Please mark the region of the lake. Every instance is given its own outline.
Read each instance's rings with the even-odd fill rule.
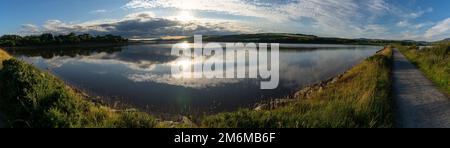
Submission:
[[[198,113],[205,114],[227,111],[232,111],[240,108],[249,107],[259,102],[290,95],[308,85],[322,81],[342,73],[360,62],[367,57],[372,55],[383,47],[373,46],[345,45],[284,44],[280,45],[280,81],[278,89],[268,90],[261,90],[259,80],[253,79],[175,79],[171,77],[171,65],[178,57],[171,55],[172,44],[141,44],[124,46],[108,47],[76,48],[48,48],[42,47],[30,49],[8,49],[11,54],[43,70],[51,72],[71,85],[86,92],[91,95],[103,98],[108,102],[120,102],[154,113],[185,114]]]

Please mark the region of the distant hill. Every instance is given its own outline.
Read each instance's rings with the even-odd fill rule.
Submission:
[[[450,38],[447,38],[441,41],[447,42],[450,42]]]
[[[262,33],[260,34],[250,34],[228,35],[221,35],[223,36],[218,35],[212,36],[203,36],[203,40],[207,42],[246,42],[269,43],[293,43],[316,44],[345,44],[368,45],[381,45],[392,44],[413,45],[421,45],[428,44],[425,42],[420,42],[409,40],[394,40],[372,39],[367,39],[363,38],[357,39],[337,38],[333,37],[320,37],[312,35],[300,34],[275,33]],[[185,39],[181,39],[184,41],[188,41],[192,42],[194,37],[190,37]]]

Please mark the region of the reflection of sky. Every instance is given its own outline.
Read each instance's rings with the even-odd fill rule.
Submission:
[[[239,83],[243,79],[193,79],[189,78],[193,73],[189,72],[179,73],[185,76],[183,79],[176,79],[172,77],[171,70],[171,66],[175,66],[178,57],[170,56],[170,45],[164,45],[158,46],[152,45],[146,45],[142,46],[128,46],[125,51],[112,53],[101,52],[83,56],[70,57],[66,56],[56,56],[49,59],[44,59],[40,57],[23,58],[27,61],[35,64],[42,68],[53,70],[69,65],[81,65],[95,67],[99,67],[89,72],[93,74],[104,75],[112,73],[118,74],[118,70],[110,67],[121,67],[119,71],[123,78],[136,82],[151,82],[193,88],[218,87],[226,84]],[[288,50],[280,52],[280,79],[282,87],[298,87],[302,84],[310,83],[318,81],[324,77],[330,76],[337,71],[342,71],[353,65],[358,61],[372,54],[377,50],[358,50],[355,48],[364,48],[364,46],[327,45],[303,45],[287,44],[282,46],[289,48],[322,48],[326,50],[308,50],[302,51]],[[258,65],[249,65],[249,72],[258,72]],[[194,61],[190,61],[186,64],[200,65],[203,63],[194,63]],[[213,57],[200,57],[203,59],[215,58]],[[377,49],[377,47],[365,47],[368,48]],[[227,61],[223,64],[228,64],[232,61]],[[142,48],[151,50],[144,50]]]
[[[214,111],[220,111],[238,108],[261,100],[284,96],[297,90],[306,85],[320,81],[339,74],[350,68],[366,57],[374,54],[380,47],[345,47],[336,49],[322,48],[313,50],[300,47],[293,51],[290,46],[288,50],[280,49],[280,84],[278,89],[261,91],[259,79],[176,79],[171,77],[171,67],[178,58],[170,55],[171,45],[135,45],[123,47],[121,51],[111,52],[93,52],[89,54],[65,56],[61,51],[53,56],[42,57],[38,55],[27,57],[25,52],[15,52],[16,56],[42,69],[50,71],[71,84],[89,91],[95,95],[110,96],[127,99],[135,104],[141,105],[168,106],[178,109],[188,106],[199,109],[205,107],[220,104]],[[251,65],[249,69],[253,72],[257,70],[257,65]],[[187,75],[191,73],[181,73]]]

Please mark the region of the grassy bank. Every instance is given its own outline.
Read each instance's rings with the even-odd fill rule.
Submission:
[[[257,111],[253,110],[241,110],[236,112],[226,113],[205,117],[202,122],[202,126],[207,127],[234,128],[329,128],[384,128],[393,127],[393,116],[391,110],[391,102],[390,95],[391,85],[390,72],[392,56],[392,51],[389,47],[377,54],[367,59],[343,75],[335,82],[323,87],[305,96],[300,95],[291,99],[298,100],[285,106],[274,109]]]
[[[0,110],[7,116],[8,127],[35,127],[58,128],[78,128],[101,127],[124,128],[144,128],[157,126],[157,120],[153,117],[145,113],[130,111],[117,111],[105,106],[93,103],[88,101],[69,87],[49,73],[43,72],[30,65],[15,59],[9,59],[8,54],[0,50],[0,57],[3,67],[0,71]]]
[[[450,42],[445,43],[439,43],[432,47],[420,49],[415,46],[398,46],[399,49],[407,58],[409,60],[423,71],[427,77],[437,84],[442,90],[450,94]]]

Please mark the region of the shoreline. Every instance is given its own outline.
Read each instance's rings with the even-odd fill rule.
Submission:
[[[271,110],[286,106],[300,100],[296,98],[308,99],[312,99],[311,95],[317,92],[321,92],[324,88],[325,89],[332,84],[334,84],[341,80],[342,80],[343,76],[350,72],[350,70],[351,70],[363,62],[366,58],[362,60],[362,61],[355,65],[351,67],[342,73],[336,76],[331,77],[325,80],[315,83],[306,86],[297,91],[296,91],[292,94],[286,96],[281,99],[276,99],[265,101],[261,103],[255,103],[253,108],[248,108],[255,111],[270,110]],[[374,55],[378,54],[386,49],[386,46],[382,49],[377,51]]]

